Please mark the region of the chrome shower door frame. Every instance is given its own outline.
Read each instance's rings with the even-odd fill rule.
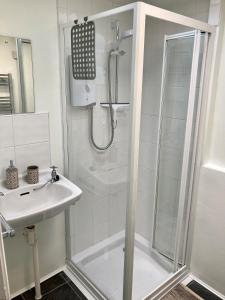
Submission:
[[[123,295],[124,300],[132,300],[133,272],[134,250],[135,222],[135,213],[138,196],[138,175],[139,153],[142,95],[143,73],[145,36],[145,21],[148,16],[188,27],[198,31],[198,36],[200,31],[210,34],[206,63],[208,72],[211,70],[210,65],[215,52],[214,42],[216,35],[215,27],[203,22],[171,12],[142,2],[136,2],[88,17],[92,21],[124,12],[133,10],[133,28],[134,32],[132,50],[132,71],[131,86],[132,112],[131,135],[130,167],[129,178],[129,201],[127,202],[126,221],[125,249],[124,270]],[[69,213],[67,210],[66,219],[66,233],[67,255],[67,262],[77,278],[85,285],[91,293],[100,299],[107,299],[71,261],[70,244],[70,219]],[[145,298],[147,299],[157,299],[163,295],[170,288],[177,283],[180,279],[186,275],[190,261],[189,250],[185,264],[179,271],[177,265],[175,274],[171,275],[166,281]],[[207,107],[207,101],[210,97],[211,92],[212,76],[202,76],[202,82],[201,87],[204,88],[203,99],[203,107]],[[68,158],[68,144],[65,143],[64,147],[65,155],[65,173],[69,175]],[[62,94],[63,100],[63,113],[65,122],[67,123],[66,110],[66,94]],[[60,29],[61,40],[64,36],[64,29],[72,27],[73,23],[62,25]],[[65,65],[64,49],[61,49],[61,61],[63,69],[66,70]],[[64,128],[64,136],[66,140],[68,137],[67,125],[65,123]],[[179,221],[183,213],[182,209],[183,204],[179,207]],[[65,77],[62,83],[62,89],[66,90],[65,85]],[[180,234],[177,234],[177,239],[176,244],[180,243]],[[190,90],[194,90],[194,83],[192,79]],[[193,167],[195,172],[196,162]],[[200,120],[201,111],[198,116]],[[202,114],[206,112],[204,108]],[[204,134],[202,129],[200,134]],[[196,141],[196,148],[198,146]],[[201,123],[199,126],[203,126]]]

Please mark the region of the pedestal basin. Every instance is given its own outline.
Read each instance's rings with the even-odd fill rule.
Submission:
[[[59,181],[53,183],[49,183],[43,187],[43,186],[51,177],[51,171],[44,171],[40,173],[40,180],[38,184],[31,185],[26,183],[24,178],[20,178],[20,187],[14,190],[7,190],[4,186],[0,186],[0,191],[3,192],[4,196],[0,196],[0,212],[8,223],[14,227],[27,227],[43,220],[54,216],[63,211],[67,207],[75,203],[80,198],[82,191],[74,184],[61,175]]]

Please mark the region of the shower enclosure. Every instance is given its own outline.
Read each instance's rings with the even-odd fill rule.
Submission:
[[[209,74],[215,32],[214,27],[202,22],[167,11],[141,2],[137,2],[87,17],[95,23],[96,79],[90,83],[91,95],[95,98],[96,106],[71,107],[69,59],[71,53],[70,32],[73,23],[61,26],[61,35],[63,42],[62,54],[65,70],[64,78],[65,92],[64,116],[67,122],[64,133],[66,157],[65,161],[67,176],[84,191],[79,202],[67,212],[66,220],[67,242],[67,263],[73,273],[97,299],[156,299],[161,296],[174,284],[184,277],[189,268],[189,222],[198,146],[198,138],[200,123],[208,94],[209,78],[204,74]],[[92,128],[96,143],[102,147],[110,141],[111,132],[109,96],[112,101],[111,107],[113,116],[114,136],[112,143],[103,152],[94,148],[90,136],[90,109],[93,116]],[[108,66],[109,57],[114,50],[118,52],[109,60],[114,59],[114,69]],[[109,95],[109,84],[115,95]],[[109,72],[114,81],[109,81]]]

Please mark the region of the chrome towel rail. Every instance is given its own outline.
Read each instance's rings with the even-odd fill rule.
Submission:
[[[0,212],[0,222],[2,226],[3,230],[3,233],[2,231],[3,238],[10,237],[14,237],[15,235],[15,231],[7,222],[2,214]]]

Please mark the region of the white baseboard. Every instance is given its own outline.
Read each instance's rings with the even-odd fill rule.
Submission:
[[[223,295],[214,289],[209,285],[205,283],[205,282],[201,280],[197,277],[190,273],[182,282],[182,284],[187,285],[193,280],[197,282],[211,292],[220,298],[224,300],[225,300],[225,295]]]

